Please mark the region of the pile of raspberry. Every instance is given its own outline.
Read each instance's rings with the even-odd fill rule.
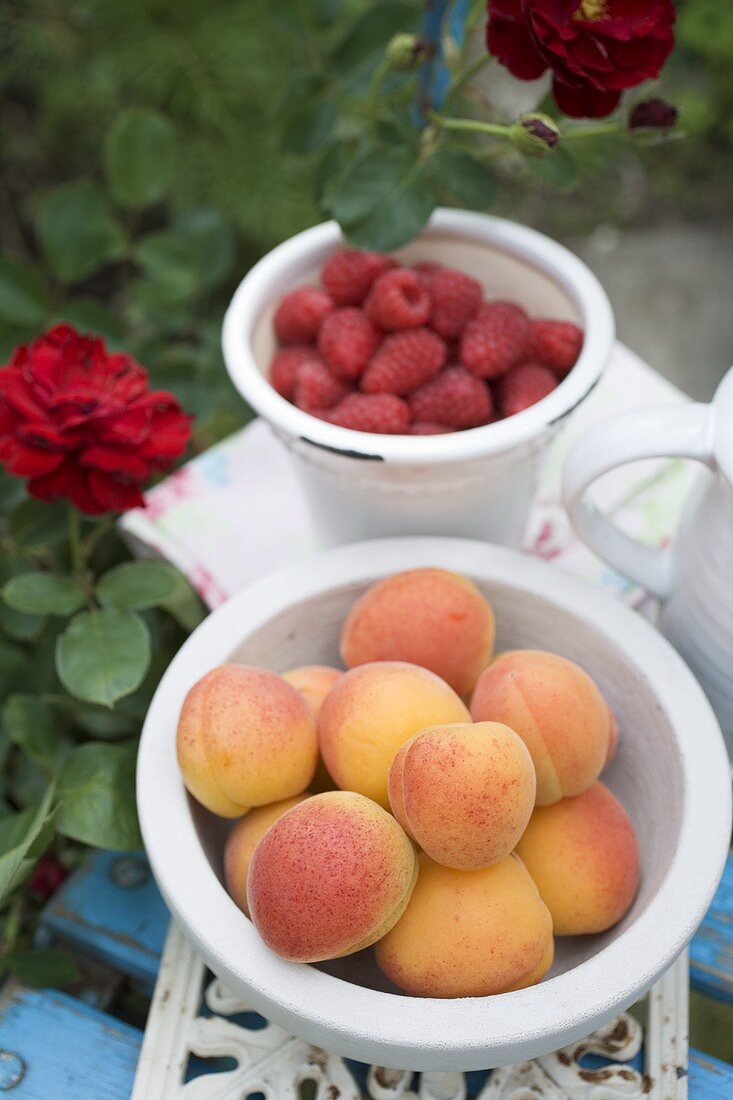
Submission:
[[[532,320],[517,302],[484,300],[481,284],[463,272],[431,262],[401,267],[393,257],[369,251],[345,249],[332,254],[321,272],[322,286],[305,285],[285,295],[275,312],[274,327],[280,346],[270,365],[270,381],[278,393],[304,411],[334,425],[365,432],[420,435],[441,434],[478,427],[520,412],[549,394],[574,366],[583,344],[583,331],[571,323],[544,318]]]

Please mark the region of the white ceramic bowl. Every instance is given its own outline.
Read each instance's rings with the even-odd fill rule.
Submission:
[[[323,553],[272,574],[242,591],[210,616],[183,646],[160,683],[144,726],[138,764],[138,804],[145,843],[159,887],[180,926],[216,974],[267,1017],[305,1039],[339,1054],[395,1068],[471,1070],[522,1061],[581,1038],[635,1001],[657,979],[689,941],[711,901],[724,864],[730,836],[731,794],[726,753],[716,720],[699,686],[672,647],[643,619],[598,590],[546,564],[513,551],[456,539],[408,538],[356,544]],[[628,808],[639,836],[642,867],[641,888],[632,909],[618,926],[603,935],[561,940],[551,976],[535,987],[492,997],[449,1000],[411,998],[398,993],[378,974],[369,951],[317,967],[288,963],[270,952],[222,886],[222,844],[228,826],[188,798],[176,766],[175,731],[182,700],[193,683],[209,669],[230,659],[282,670],[305,663],[335,663],[341,622],[356,597],[377,578],[421,564],[443,566],[469,575],[490,598],[497,615],[499,649],[530,646],[550,649],[580,662],[595,677],[618,716],[620,748],[604,779]]]
[[[329,544],[382,535],[415,534],[455,534],[518,545],[535,490],[542,459],[564,417],[584,399],[597,382],[609,358],[614,338],[614,321],[609,301],[598,280],[579,258],[549,237],[513,222],[481,214],[445,209],[436,211],[425,230],[396,256],[408,263],[429,259],[458,267],[480,280],[488,297],[518,300],[531,314],[575,321],[585,329],[585,342],[577,364],[555,391],[524,412],[490,425],[450,435],[417,437],[367,434],[335,426],[308,415],[278,395],[266,378],[275,345],[271,320],[280,297],[297,285],[317,281],[323,262],[344,243],[336,222],[323,223],[284,242],[254,266],[236,290],[223,323],[223,352],[229,374],[240,393],[272,427],[291,453],[322,537]]]

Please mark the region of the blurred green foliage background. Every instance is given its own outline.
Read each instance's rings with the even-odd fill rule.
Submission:
[[[326,5],[325,0],[95,0],[8,0],[0,10],[1,159],[0,228],[3,248],[23,248],[21,217],[38,191],[67,179],[98,173],[104,133],[120,108],[146,106],[162,111],[178,130],[173,202],[211,204],[231,216],[241,233],[242,262],[314,220],[310,174],[299,158],[289,154],[274,123],[293,70],[307,65],[313,11],[327,9],[316,33],[333,37],[354,9],[370,7],[369,0],[354,0]],[[676,51],[665,75],[663,90],[682,108],[682,128],[689,136],[661,154],[642,157],[642,173],[616,161],[608,164],[604,189],[591,188],[579,201],[533,202],[531,195],[522,197],[528,211],[543,208],[548,229],[572,221],[579,232],[607,214],[610,194],[614,219],[627,223],[669,216],[713,215],[733,208],[729,176],[733,145],[733,10],[718,0],[680,0]],[[518,195],[506,194],[503,207],[515,211]]]

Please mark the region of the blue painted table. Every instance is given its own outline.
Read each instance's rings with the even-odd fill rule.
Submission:
[[[0,994],[0,1092],[12,1092],[14,1100],[129,1100],[142,1040],[142,1030],[120,1017],[130,1014],[130,989],[137,990],[138,1003],[151,990],[166,935],[168,916],[143,856],[93,852],[61,888],[45,909],[39,935],[45,941],[68,947],[78,958],[88,961],[96,974],[105,973],[110,980],[64,993],[26,989],[14,981],[6,982]],[[690,957],[692,987],[706,995],[733,1004],[733,855],[706,920],[692,943]],[[733,1096],[733,1067],[696,1050],[690,1051],[689,1088],[691,1100],[731,1100]],[[95,992],[101,987],[107,991],[101,999]]]

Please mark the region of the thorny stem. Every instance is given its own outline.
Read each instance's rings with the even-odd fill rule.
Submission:
[[[499,124],[482,122],[477,120],[457,118],[447,118],[435,112],[431,112],[429,117],[431,122],[435,125],[449,130],[479,132],[498,137],[508,138],[510,134],[510,127]]]
[[[21,919],[24,900],[22,895],[17,895],[11,902],[4,922],[2,942],[3,953],[7,953],[13,950],[17,941],[21,926]]]
[[[367,115],[369,126],[373,134],[376,130],[380,91],[385,78],[392,68],[391,63],[386,55],[382,59],[374,71],[370,82],[367,100]]]
[[[113,527],[115,520],[115,516],[109,516],[98,523],[98,524],[87,537],[82,544],[84,559],[87,562],[99,544],[105,536]]]
[[[85,564],[85,558],[84,547],[81,536],[81,522],[79,512],[70,504],[68,514],[68,527],[70,554],[72,567],[75,573],[82,574]]]
[[[471,62],[467,64],[461,72],[457,73],[452,82],[448,92],[447,101],[449,102],[458,91],[467,83],[487,64],[493,60],[490,54],[485,53],[480,55]]]
[[[617,134],[622,132],[624,128],[616,122],[609,122],[568,130],[562,131],[562,141],[574,140],[591,137],[603,136]]]

